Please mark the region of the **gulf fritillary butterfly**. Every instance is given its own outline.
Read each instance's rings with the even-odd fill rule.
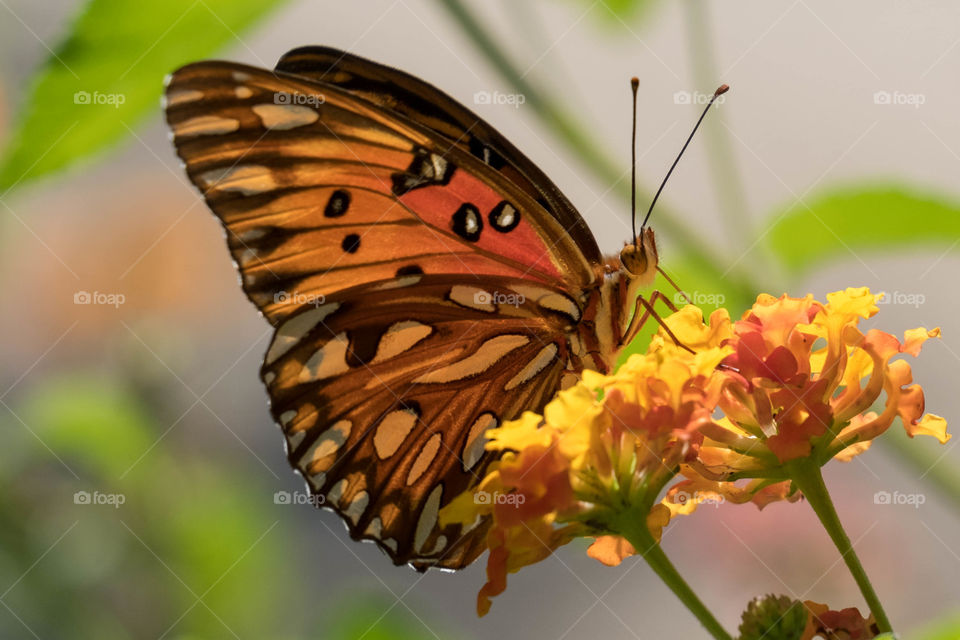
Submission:
[[[276,329],[260,370],[274,418],[285,433],[288,459],[316,495],[343,517],[353,538],[374,540],[397,564],[458,569],[482,554],[487,523],[480,520],[471,527],[438,526],[438,510],[481,478],[492,456],[484,450],[484,431],[529,410],[538,411],[585,368],[607,372],[653,308],[638,292],[654,280],[658,259],[653,229],[645,228],[616,256],[604,257],[581,216],[556,186],[527,158],[486,122],[437,88],[398,70],[332,48],[306,47],[287,53],[272,71],[216,60],[187,65],[171,75],[166,92],[166,117],[188,175],[222,222],[247,295]]]

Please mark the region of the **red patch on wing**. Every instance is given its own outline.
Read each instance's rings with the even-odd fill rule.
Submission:
[[[562,278],[561,272],[550,258],[549,246],[522,214],[518,225],[506,234],[495,229],[489,220],[489,214],[503,199],[495,190],[478,178],[461,169],[456,169],[448,185],[441,186],[427,186],[415,189],[400,197],[401,202],[412,210],[426,223],[444,230],[452,230],[452,216],[465,202],[474,205],[482,216],[483,228],[478,240],[471,244],[484,251],[518,262],[531,271],[536,271],[556,279]],[[546,282],[551,282],[550,278],[540,278]],[[531,273],[530,278],[540,275]]]

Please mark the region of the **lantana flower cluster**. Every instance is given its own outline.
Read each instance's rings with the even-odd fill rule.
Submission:
[[[925,340],[939,335],[939,329],[908,330],[902,340],[876,329],[862,331],[858,323],[876,314],[879,296],[862,287],[829,294],[825,304],[812,298],[761,295],[740,320],[732,321],[725,309],[717,310],[706,323],[699,308],[687,306],[665,320],[680,346],[661,328],[646,353],[633,355],[610,376],[585,370],[581,382],[557,395],[540,414],[530,412],[487,433],[487,449],[502,454],[479,485],[442,510],[441,519],[469,524],[489,517],[487,581],[478,596],[478,613],[488,612],[491,598],[505,590],[507,575],[549,556],[556,548],[578,537],[595,538],[588,554],[611,566],[634,552],[652,562],[662,530],[674,516],[692,511],[700,501],[715,499],[761,506],[777,500],[797,500],[800,495],[791,479],[797,464],[819,467],[834,458],[848,460],[861,453],[899,417],[909,435],[928,435],[947,442],[946,421],[925,411],[923,390],[912,382],[910,365],[897,356],[918,355]],[[495,499],[476,499],[480,491]],[[871,410],[883,398],[882,408]]]

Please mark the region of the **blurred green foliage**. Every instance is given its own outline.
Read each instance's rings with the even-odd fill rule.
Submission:
[[[850,257],[851,252],[889,252],[918,247],[950,247],[960,239],[960,203],[944,196],[907,186],[861,184],[824,191],[782,212],[774,212],[766,239],[769,248],[791,275],[799,276],[829,261]]]
[[[0,529],[0,574],[13,581],[1,599],[18,618],[0,615],[0,638],[24,637],[27,627],[41,637],[101,640],[152,637],[189,638],[240,637],[349,639],[358,637],[412,640],[425,637],[425,628],[398,607],[390,608],[378,594],[348,593],[329,619],[284,615],[294,606],[306,604],[289,582],[299,566],[284,542],[296,536],[279,521],[271,487],[260,486],[201,449],[185,451],[164,434],[134,390],[118,380],[84,373],[51,377],[28,392],[0,424],[6,436],[0,454],[0,508],[5,526]],[[96,504],[96,496],[121,496],[122,505]]]
[[[33,179],[65,167],[129,135],[146,115],[157,112],[165,76],[183,64],[207,57],[225,45],[236,41],[237,34],[257,22],[270,10],[280,5],[282,0],[171,0],[143,3],[126,0],[92,0],[85,5],[69,33],[34,78],[29,96],[20,109],[19,121],[0,165],[0,193],[23,181]]]

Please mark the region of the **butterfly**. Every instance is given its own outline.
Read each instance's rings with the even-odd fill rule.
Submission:
[[[440,526],[437,513],[457,495],[476,485],[493,459],[484,449],[486,431],[527,411],[540,411],[556,392],[575,383],[584,368],[609,373],[619,353],[654,309],[640,293],[659,271],[654,230],[644,226],[617,256],[604,256],[578,211],[542,171],[490,125],[442,91],[404,72],[328,47],[304,47],[285,54],[272,71],[218,60],[190,64],[171,74],[165,92],[166,118],[187,174],[221,222],[245,292],[275,330],[261,367],[273,417],[284,433],[289,464],[304,477],[312,493],[342,516],[353,538],[373,540],[398,564],[459,569],[483,553],[488,522],[481,519],[469,526]]]

